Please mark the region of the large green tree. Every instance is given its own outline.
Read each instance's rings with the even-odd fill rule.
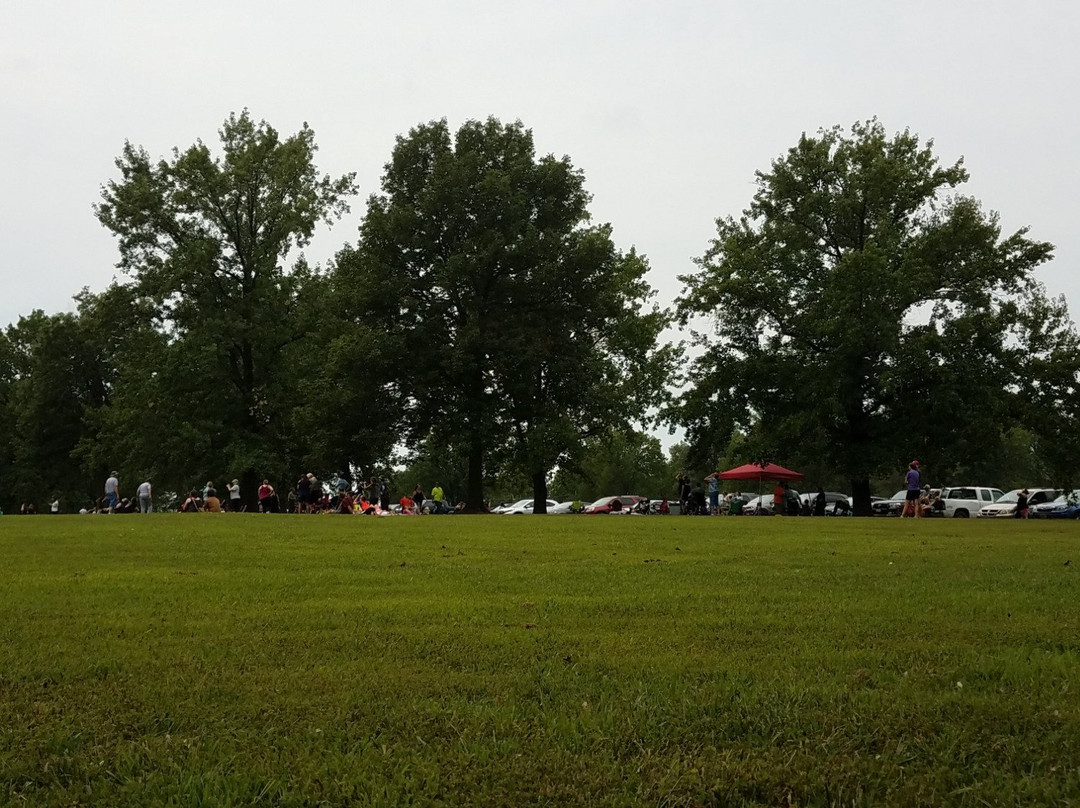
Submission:
[[[5,447],[0,457],[4,508],[13,509],[17,503],[32,502],[40,509],[54,498],[60,499],[62,509],[69,510],[89,505],[96,489],[86,473],[95,471],[72,461],[80,444],[95,433],[93,415],[106,403],[111,375],[106,352],[89,320],[71,312],[48,316],[37,310],[7,329],[0,343],[0,419],[4,420]]]
[[[586,440],[573,469],[566,467],[560,468],[553,481],[552,489],[558,500],[581,500],[587,504],[603,496],[633,494],[659,499],[675,494],[675,474],[670,472],[670,467],[658,439],[638,430],[616,430]]]
[[[998,217],[955,190],[969,178],[962,162],[940,166],[931,145],[907,130],[890,136],[878,121],[801,136],[798,144],[757,176],[757,193],[741,218],[720,218],[715,239],[686,283],[678,308],[684,323],[697,323],[700,355],[693,361],[678,412],[693,442],[723,447],[734,428],[748,431],[753,452],[779,459],[815,456],[849,478],[858,511],[869,511],[870,478],[886,469],[900,470],[915,456],[940,480],[954,469],[1000,452],[999,439],[1021,412],[1016,395],[1030,345],[1022,320],[1046,299],[1032,272],[1051,256],[1051,245],[1029,239],[1025,229],[1003,237]]]
[[[352,173],[333,180],[316,172],[314,132],[306,125],[285,140],[266,122],[255,123],[246,111],[228,118],[221,129],[219,156],[201,141],[158,162],[128,142],[116,164],[121,177],[106,184],[96,212],[100,222],[118,237],[122,268],[132,276],[137,297],[150,301],[160,340],[145,347],[128,368],[129,389],[115,401],[111,419],[113,434],[141,444],[128,448],[145,456],[159,451],[164,440],[175,449],[168,463],[170,477],[181,475],[180,464],[188,464],[187,473],[238,474],[250,498],[260,475],[285,472],[291,458],[301,454],[290,426],[297,397],[296,361],[288,361],[291,346],[304,336],[298,306],[306,274],[287,272],[286,258],[293,249],[307,246],[318,224],[332,222],[348,211],[347,198],[357,191]],[[147,429],[143,421],[148,407],[155,408],[155,429]],[[317,363],[316,355],[302,361]]]
[[[517,465],[531,479],[536,500],[545,501],[549,472],[575,452],[585,437],[641,417],[663,389],[662,358],[655,345],[666,315],[647,305],[651,292],[643,277],[647,267],[642,257],[615,249],[608,226],[591,226],[583,174],[566,157],[536,156],[532,134],[519,123],[505,124],[493,119],[467,122],[452,134],[445,120],[422,125],[399,138],[382,180],[382,193],[371,196],[357,249],[339,255],[338,268],[341,286],[357,290],[353,319],[383,324],[385,347],[399,357],[395,381],[405,435],[414,443],[454,447],[468,459],[465,499],[471,510],[481,507],[486,468],[493,463]]]

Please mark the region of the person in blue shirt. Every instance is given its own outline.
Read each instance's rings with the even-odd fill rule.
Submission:
[[[704,478],[708,486],[709,506],[709,511],[711,515],[719,515],[719,478],[720,472],[717,471]]]
[[[909,512],[916,518],[922,517],[921,510],[919,506],[919,501],[921,494],[919,463],[916,459],[909,464],[909,469],[905,475],[906,489],[906,498],[903,509],[901,513],[901,518],[908,516]]]

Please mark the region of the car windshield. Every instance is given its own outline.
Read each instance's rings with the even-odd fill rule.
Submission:
[[[907,490],[901,490],[896,493],[892,498],[892,500],[906,500]]]
[[[531,505],[532,501],[531,499],[524,499],[516,502],[510,506],[511,509],[522,508],[526,507]]]
[[[1072,504],[1080,502],[1080,490],[1074,490],[1074,491],[1062,494],[1052,501],[1058,504]]]
[[[619,499],[616,497],[604,497],[592,503],[589,507],[597,507],[608,504],[612,499]]]
[[[1010,491],[997,500],[997,503],[1006,504],[1018,502],[1019,491]]]

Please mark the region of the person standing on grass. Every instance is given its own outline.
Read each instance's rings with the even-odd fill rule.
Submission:
[[[227,489],[229,496],[229,509],[234,512],[240,512],[241,508],[241,501],[240,488],[238,479],[234,479],[231,483],[227,484]]]
[[[141,514],[148,514],[153,512],[151,483],[148,479],[138,486],[137,492],[139,503],[139,510]]]
[[[711,474],[706,476],[704,480],[708,486],[709,510],[710,515],[719,515],[719,476],[720,472],[716,471]]]
[[[1016,507],[1014,514],[1014,518],[1027,519],[1029,515],[1029,493],[1027,489],[1023,489],[1018,495]]]
[[[909,469],[905,475],[906,489],[906,498],[903,509],[901,513],[901,518],[907,517],[909,510],[915,518],[921,517],[919,502],[921,492],[919,464],[918,460],[913,460],[909,465]]]
[[[435,504],[434,508],[436,513],[444,513],[444,503],[445,495],[440,483],[436,482],[435,486],[431,489],[431,497]]]
[[[119,500],[119,488],[118,473],[113,471],[105,483],[104,488],[108,511],[111,513],[115,511]]]
[[[692,487],[689,475],[686,471],[682,471],[677,475],[676,480],[681,514],[686,514],[688,510],[688,504]]]
[[[773,492],[773,515],[779,515],[781,516],[786,514],[786,483],[778,482]]]
[[[258,490],[258,496],[260,511],[263,513],[276,512],[276,508],[273,506],[272,499],[275,493],[273,488],[269,483],[268,479],[264,479]]]
[[[296,488],[296,500],[297,502],[296,513],[307,513],[310,507],[311,486],[310,477],[313,475],[307,474],[302,474],[299,479]]]

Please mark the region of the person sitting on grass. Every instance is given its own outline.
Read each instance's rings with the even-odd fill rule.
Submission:
[[[412,515],[416,513],[415,506],[416,508],[415,502],[407,495],[403,495],[399,501],[402,515]]]
[[[215,489],[209,488],[204,499],[203,508],[204,512],[220,513],[223,511],[222,506]]]
[[[354,500],[350,492],[346,491],[341,494],[336,512],[343,514],[352,514],[354,507]]]
[[[729,500],[728,516],[738,516],[742,514],[743,505],[745,504],[741,494],[737,493]]]
[[[202,508],[201,500],[195,490],[190,490],[178,511],[182,513],[193,513],[200,512]]]

